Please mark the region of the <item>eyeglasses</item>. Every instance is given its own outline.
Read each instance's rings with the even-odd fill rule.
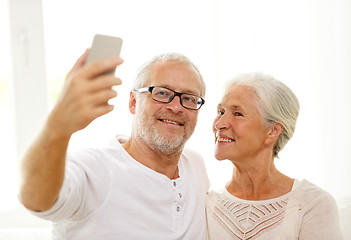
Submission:
[[[198,96],[192,94],[184,93],[180,93],[164,87],[151,86],[153,87],[145,87],[133,90],[140,92],[150,92],[152,96],[153,100],[164,103],[169,103],[173,100],[175,96],[179,96],[180,100],[180,104],[185,108],[189,109],[196,110],[200,109],[203,104],[206,103],[204,99]]]

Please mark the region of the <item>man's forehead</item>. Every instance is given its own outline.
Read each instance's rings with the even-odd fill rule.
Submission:
[[[155,71],[157,72],[163,70],[171,70],[175,68],[182,68],[187,69],[191,67],[190,65],[184,62],[182,62],[171,60],[164,60],[166,61],[162,61],[156,62],[154,63],[151,69],[151,71]]]
[[[191,93],[199,95],[201,91],[201,87],[200,78],[195,69],[191,66],[189,64],[171,61],[161,62],[155,64],[151,70],[148,85],[155,85],[169,88],[176,91]]]

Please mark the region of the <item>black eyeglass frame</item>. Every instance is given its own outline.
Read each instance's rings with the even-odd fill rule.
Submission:
[[[175,96],[177,96],[179,97],[181,106],[187,109],[194,110],[198,110],[204,105],[205,101],[202,97],[192,94],[188,93],[183,93],[177,92],[173,90],[166,87],[154,86],[150,86],[152,87],[144,87],[136,89],[133,90],[136,91],[140,93],[143,92],[150,92],[153,100],[158,101],[156,102],[168,103],[172,102]],[[167,102],[154,99],[152,92],[155,87],[167,89],[175,94],[169,98]],[[181,96],[184,95],[184,94],[193,96],[198,98],[201,99],[201,102],[197,104],[200,106],[197,108],[190,108],[183,105],[183,100]]]

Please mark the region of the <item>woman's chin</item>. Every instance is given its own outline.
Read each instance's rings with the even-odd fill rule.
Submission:
[[[224,156],[224,155],[217,152],[215,152],[215,155],[214,155],[217,160],[220,161],[228,159]]]

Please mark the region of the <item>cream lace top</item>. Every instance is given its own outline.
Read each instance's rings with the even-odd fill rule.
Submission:
[[[207,209],[208,235],[210,240],[249,240],[299,239],[338,240],[342,239],[338,219],[338,213],[336,204],[332,196],[323,190],[305,180],[301,181],[295,180],[294,186],[292,191],[280,197],[272,199],[260,201],[251,201],[240,199],[232,195],[225,189],[219,192],[212,191],[208,193],[207,202]]]

